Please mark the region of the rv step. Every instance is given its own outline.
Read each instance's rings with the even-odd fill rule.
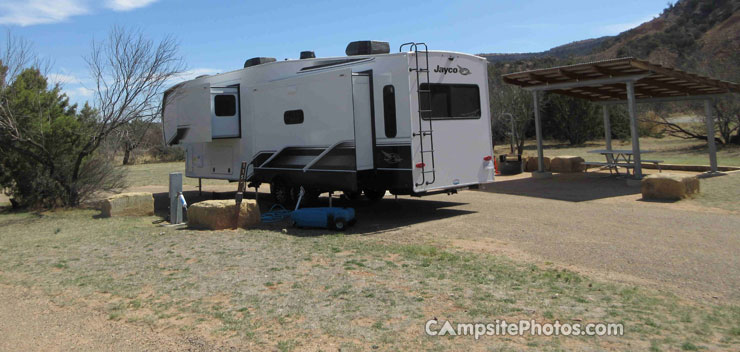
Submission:
[[[409,68],[410,73],[411,71],[424,72],[429,72],[429,69],[412,68]]]
[[[432,170],[428,171],[421,171],[424,173],[434,173],[435,171],[436,170]]]
[[[432,153],[435,151],[433,150],[422,150],[421,153]]]

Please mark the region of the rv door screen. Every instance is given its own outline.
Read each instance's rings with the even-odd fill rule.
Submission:
[[[212,138],[236,138],[240,137],[240,118],[239,91],[238,87],[233,87],[219,88],[211,87],[211,116]]]

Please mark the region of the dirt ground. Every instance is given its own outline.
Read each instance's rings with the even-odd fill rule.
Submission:
[[[634,283],[672,292],[692,299],[725,300],[740,302],[740,240],[737,230],[740,226],[740,213],[703,206],[690,201],[666,202],[642,201],[639,187],[627,186],[625,180],[600,173],[556,174],[550,179],[534,179],[525,173],[514,176],[498,176],[495,183],[480,191],[464,191],[454,195],[437,195],[420,198],[400,197],[396,200],[389,193],[381,203],[373,204],[364,202],[349,204],[335,197],[335,205],[356,207],[359,222],[349,233],[384,236],[394,240],[432,240],[451,246],[473,251],[502,254],[524,262],[551,263],[579,272],[621,282]],[[232,198],[233,185],[207,186],[199,197],[197,187],[185,186],[185,194],[191,203],[203,198],[217,197]],[[138,191],[160,192],[156,203],[166,204],[166,188],[160,186],[134,187]],[[268,197],[270,186],[261,186],[260,197]],[[736,172],[724,177],[740,177]],[[327,197],[319,201],[328,206]]]
[[[673,293],[691,300],[736,305],[740,300],[740,239],[737,230],[740,226],[740,213],[698,206],[688,201],[670,203],[642,201],[638,187],[630,187],[621,179],[583,174],[557,175],[551,179],[533,179],[525,175],[498,178],[496,183],[481,191],[464,191],[453,196],[439,195],[421,198],[388,196],[379,203],[354,203],[359,221],[348,233],[374,237],[392,242],[431,243],[477,252],[501,254],[521,262],[559,266],[601,279],[635,284]],[[61,307],[33,292],[19,287],[0,286],[0,336],[0,350],[212,350],[218,348],[192,336],[161,334],[143,327],[110,320],[92,310]],[[209,186],[201,197],[229,197],[235,185]],[[166,203],[166,188],[159,186],[135,188],[157,193],[156,200],[161,214],[162,202]],[[194,187],[186,186],[186,198],[192,203],[200,197]],[[334,205],[349,205],[338,199]],[[287,227],[288,234],[300,231]],[[286,224],[276,224],[275,229],[281,229]],[[266,186],[259,197],[266,197]],[[303,236],[312,231],[300,230]]]
[[[621,282],[634,283],[672,292],[692,299],[725,300],[740,302],[740,240],[737,230],[740,226],[740,213],[698,205],[692,201],[664,202],[642,201],[640,187],[627,186],[625,180],[600,173],[556,174],[550,179],[533,179],[528,172],[514,176],[497,176],[496,182],[479,191],[464,191],[454,195],[437,195],[420,198],[400,196],[396,201],[389,193],[382,202],[375,204],[363,202],[350,204],[335,197],[334,205],[356,207],[359,222],[349,233],[384,236],[390,239],[434,241],[472,251],[501,254],[524,262],[551,263],[579,272]],[[185,194],[191,203],[200,199],[215,197],[231,198],[232,184],[205,187],[200,197],[196,187],[185,187]],[[166,204],[166,189],[160,186],[134,187],[138,191],[160,192],[156,203]],[[268,198],[269,186],[261,186],[259,197]],[[327,197],[321,197],[321,205],[328,205]],[[740,177],[740,173],[736,172],[724,177]],[[688,172],[669,171],[673,173],[696,175]]]
[[[94,310],[60,306],[47,299],[44,294],[20,287],[8,285],[0,285],[0,337],[0,351],[143,351],[154,350],[205,351],[211,349],[195,337],[191,341],[154,332],[144,327],[111,320],[106,316]]]

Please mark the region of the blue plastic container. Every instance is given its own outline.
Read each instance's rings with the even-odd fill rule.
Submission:
[[[303,208],[296,210],[291,213],[291,218],[296,226],[301,227],[328,228],[342,231],[355,222],[355,212],[353,208],[325,207],[320,207],[316,208]]]

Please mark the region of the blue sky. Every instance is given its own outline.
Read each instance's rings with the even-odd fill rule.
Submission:
[[[402,43],[409,41],[426,41],[432,49],[449,50],[471,53],[542,51],[555,46],[582,39],[615,34],[638,25],[658,15],[666,5],[666,0],[633,0],[609,1],[587,0],[565,1],[530,0],[450,1],[401,1],[379,0],[358,2],[346,1],[321,1],[151,0],[0,0],[0,26],[32,42],[38,54],[52,60],[52,79],[62,82],[73,101],[83,102],[91,93],[83,55],[89,52],[91,40],[103,38],[113,24],[140,29],[155,40],[170,33],[178,39],[183,57],[189,70],[184,77],[227,71],[240,68],[246,58],[258,56],[271,56],[279,59],[296,58],[301,50],[314,50],[319,57],[343,55],[347,43],[354,40],[374,39],[389,41],[393,51]]]

